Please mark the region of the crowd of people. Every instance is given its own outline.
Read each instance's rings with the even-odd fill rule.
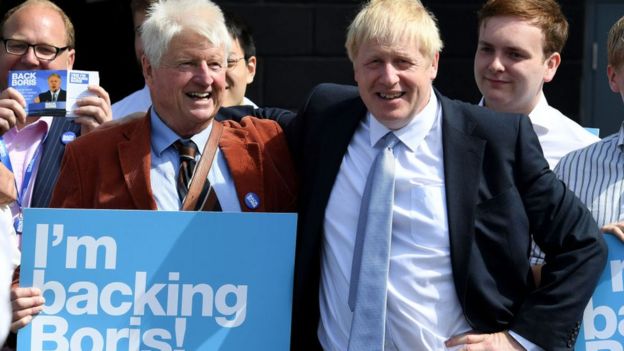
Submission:
[[[297,113],[275,108],[259,107],[245,97],[245,87],[253,81],[258,58],[250,31],[236,14],[225,13],[210,0],[131,0],[137,59],[141,64],[146,87],[113,104],[104,88],[89,85],[91,95],[77,100],[76,118],[27,117],[25,98],[6,84],[9,70],[71,70],[77,54],[72,23],[63,10],[49,0],[27,0],[6,13],[0,27],[3,44],[0,59],[0,285],[0,341],[8,333],[5,349],[15,348],[15,335],[46,307],[40,288],[19,286],[20,243],[24,207],[101,209],[186,210],[242,212],[298,212],[298,221],[293,290],[291,348],[329,350],[553,350],[573,348],[583,312],[607,260],[603,233],[624,239],[620,199],[624,188],[624,129],[601,140],[548,104],[542,86],[555,78],[569,26],[556,0],[485,0],[478,14],[479,38],[475,44],[474,79],[483,97],[477,105],[449,99],[434,87],[443,46],[435,16],[418,0],[371,0],[363,4],[348,28],[345,45],[357,87],[327,83],[317,86]],[[624,16],[609,31],[607,75],[611,89],[624,97]],[[193,177],[205,162],[209,169],[205,176]]]

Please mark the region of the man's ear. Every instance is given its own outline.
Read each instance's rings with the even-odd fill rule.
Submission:
[[[545,63],[544,82],[546,83],[552,81],[561,62],[561,56],[558,52],[554,52],[546,59]]]
[[[431,62],[430,71],[430,77],[432,81],[436,78],[438,70],[439,60],[439,52],[436,52],[432,58]]]
[[[609,85],[611,90],[615,93],[622,93],[619,86],[616,81],[617,76],[618,74],[618,70],[614,67],[612,65],[608,65],[607,68],[607,76]]]
[[[249,73],[247,77],[247,84],[251,84],[253,81],[256,73],[256,69],[257,61],[256,56],[251,56],[246,61],[246,67]]]
[[[75,61],[75,51],[74,49],[70,49],[68,50],[67,61],[67,69],[69,70],[73,69],[73,65]]]
[[[141,58],[141,62],[142,70],[144,78],[147,83],[151,83],[153,76],[153,67],[148,59],[145,54],[142,54]]]

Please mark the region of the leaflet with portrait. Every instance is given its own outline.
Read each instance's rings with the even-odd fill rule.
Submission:
[[[95,71],[65,70],[21,70],[19,71],[9,71],[8,80],[8,86],[13,88],[20,92],[26,101],[26,113],[30,116],[77,117],[73,112],[77,107],[76,100],[86,96],[96,95],[88,91],[89,84],[99,85],[99,73]]]

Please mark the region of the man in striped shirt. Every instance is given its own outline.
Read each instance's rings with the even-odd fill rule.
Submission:
[[[609,136],[585,148],[572,152],[561,159],[554,171],[587,206],[603,232],[614,234],[624,242],[624,122],[618,133]],[[612,91],[621,95],[624,102],[624,17],[622,17],[611,27],[608,38],[608,59],[607,74],[610,87]]]

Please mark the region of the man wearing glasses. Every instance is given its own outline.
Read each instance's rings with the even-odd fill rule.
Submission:
[[[249,99],[245,97],[247,86],[253,82],[256,71],[256,51],[254,41],[250,29],[239,16],[237,16],[230,12],[225,11],[224,14],[228,31],[233,40],[228,59],[228,68],[226,74],[226,88],[223,106],[227,107],[231,106],[250,105],[257,108],[256,104]]]
[[[24,98],[16,89],[6,87],[9,70],[61,70],[72,69],[75,58],[73,25],[65,13],[57,6],[48,0],[28,0],[7,12],[0,26],[2,46],[0,50],[0,152],[3,162],[14,174],[18,200],[11,205],[15,228],[19,236],[22,224],[21,215],[23,207],[47,207],[58,176],[61,161],[66,143],[111,119],[110,99],[107,92],[99,86],[90,86],[89,89],[94,95],[77,100],[78,108],[73,112],[80,117],[74,119],[43,117],[27,117],[25,110],[26,102]],[[29,322],[34,314],[42,310],[44,301],[39,290],[30,288],[20,288],[14,287],[11,293],[13,313],[11,328],[13,333]],[[9,338],[9,345],[15,338]]]

